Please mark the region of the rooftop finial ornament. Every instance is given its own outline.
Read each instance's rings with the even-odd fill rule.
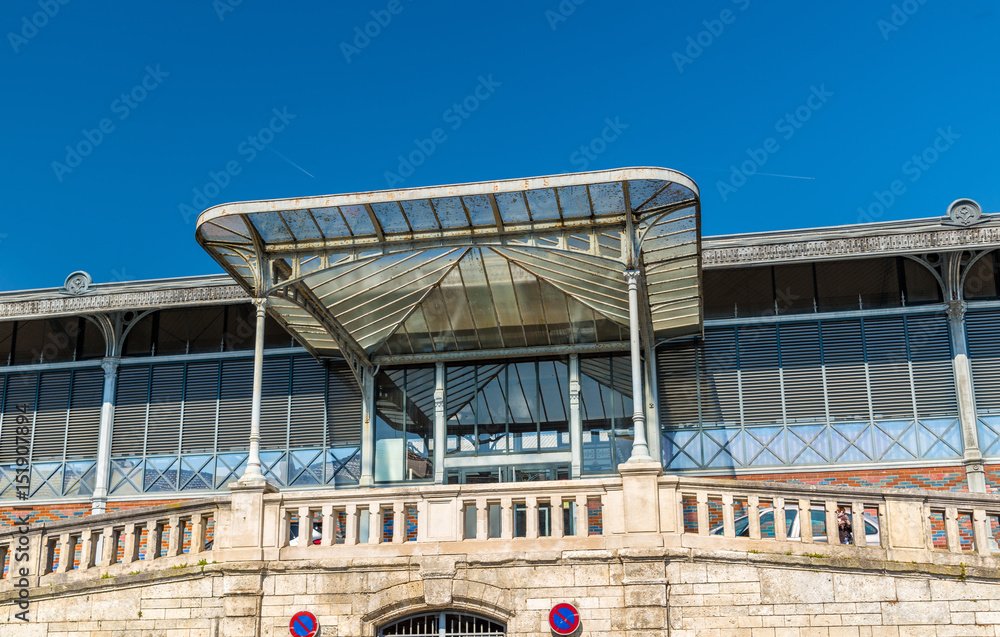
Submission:
[[[982,211],[981,206],[973,200],[964,198],[955,201],[948,207],[948,218],[942,221],[943,225],[951,225],[967,227],[987,221],[989,218],[984,217]]]
[[[77,271],[70,274],[65,280],[63,288],[64,292],[73,295],[81,295],[90,291],[92,284],[92,278],[87,272],[81,271]]]

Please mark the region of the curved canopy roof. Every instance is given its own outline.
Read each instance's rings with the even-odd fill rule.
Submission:
[[[617,170],[454,185],[227,204],[209,208],[198,217],[197,241],[252,295],[270,297],[272,310],[316,356],[355,356],[366,362],[414,360],[448,352],[475,352],[556,346],[615,347],[628,339],[628,311],[624,269],[642,271],[644,319],[651,336],[665,337],[701,329],[699,189],[688,176],[664,168],[634,168]]]

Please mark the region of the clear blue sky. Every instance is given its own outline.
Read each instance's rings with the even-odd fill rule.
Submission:
[[[81,0],[5,0],[0,7],[3,151],[0,161],[0,290],[59,286],[70,271],[85,269],[99,282],[220,272],[194,241],[194,216],[184,212],[230,201],[339,193],[646,165],[671,167],[693,176],[702,189],[704,235],[855,223],[865,208],[880,220],[938,216],[957,197],[974,197],[988,213],[1000,211],[998,106],[1000,7],[988,0],[828,3],[721,0],[693,3],[558,0],[498,3],[367,0],[343,3],[186,0],[156,3],[88,3]],[[899,195],[881,212],[875,192],[889,191],[897,179]],[[413,155],[424,161],[410,172],[397,157]]]

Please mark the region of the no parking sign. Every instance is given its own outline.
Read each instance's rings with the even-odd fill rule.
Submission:
[[[580,616],[578,611],[572,604],[566,603],[559,603],[550,610],[549,621],[550,628],[558,635],[569,635],[576,631],[580,625]]]
[[[302,611],[295,614],[290,621],[290,634],[294,637],[315,637],[319,629],[319,625],[315,615],[308,611]]]

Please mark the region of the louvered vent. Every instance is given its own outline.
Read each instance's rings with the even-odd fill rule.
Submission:
[[[222,363],[222,376],[220,390],[220,401],[218,435],[218,451],[243,450],[248,449],[249,441],[253,375],[253,360],[227,360]]]
[[[736,339],[734,327],[714,330],[706,330],[699,368],[701,377],[702,417],[705,424],[737,424],[741,422]]]
[[[918,417],[922,419],[941,417],[958,417],[958,410],[948,323],[948,318],[944,316],[907,317],[908,337],[911,355]],[[995,324],[987,331],[996,346],[996,329]],[[992,376],[995,383],[997,376]]]
[[[288,429],[289,395],[289,359],[285,357],[263,359],[263,375],[261,401],[261,415],[260,428],[262,449],[285,449],[287,445]],[[245,425],[244,436],[249,436],[249,419]]]
[[[660,417],[662,425],[674,427],[699,424],[698,368],[696,362],[698,354],[695,342],[690,342],[665,345],[657,351],[657,364],[658,390],[660,402]]]
[[[872,410],[876,420],[912,420],[914,416],[909,367],[909,355],[903,317],[889,317],[864,319],[865,343],[871,389]]]
[[[799,422],[826,421],[825,399],[823,379],[821,352],[818,323],[794,323],[780,325],[779,330],[786,413],[789,422]]]
[[[870,417],[864,359],[863,335],[860,320],[823,322],[821,330],[826,371],[828,399],[831,419],[837,421],[868,421]]]
[[[741,328],[738,337],[739,359],[743,400],[744,422],[748,424],[770,424],[783,422],[781,383],[779,371],[779,356],[776,325]]]
[[[20,374],[6,377],[7,388],[3,408],[3,429],[0,435],[0,461],[6,463],[15,462],[18,456],[17,449],[17,418],[20,414],[26,418],[29,431],[34,420],[38,377],[37,374]],[[18,405],[24,406],[23,410],[18,408]]]
[[[325,367],[310,357],[299,356],[292,359],[292,376],[290,438],[289,445],[293,447],[315,447],[324,445],[324,428],[326,421],[325,393],[327,380]],[[360,424],[360,412],[356,419]],[[353,381],[353,377],[348,379]]]
[[[974,383],[976,408],[979,413],[1000,413],[1000,338],[998,334],[1000,323],[1000,311],[996,310],[971,312],[966,315],[967,336]]]
[[[42,373],[41,375],[37,413],[33,437],[31,458],[33,462],[38,461],[62,461],[64,452],[71,382],[71,371]]]
[[[139,455],[143,453],[148,402],[150,366],[123,366],[119,369],[116,393],[116,402],[112,434],[112,456]]]
[[[360,445],[361,419],[361,397],[358,385],[346,364],[331,362],[329,368],[328,392],[327,397],[328,431],[327,443],[329,447]]]
[[[214,452],[219,388],[220,361],[190,363],[187,365],[181,451],[185,453]]]
[[[89,369],[73,371],[66,453],[66,459],[86,458],[92,459],[97,457],[104,376],[102,369]]]
[[[178,453],[184,373],[184,364],[170,364],[168,365],[153,365],[150,392],[149,416],[147,429],[146,454],[149,455]]]

